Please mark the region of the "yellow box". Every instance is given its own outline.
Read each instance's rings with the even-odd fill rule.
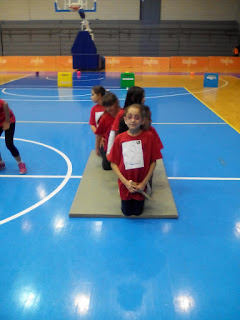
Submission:
[[[70,72],[58,72],[58,86],[61,87],[72,87],[72,73]]]

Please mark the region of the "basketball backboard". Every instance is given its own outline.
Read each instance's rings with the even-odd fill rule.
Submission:
[[[58,12],[71,12],[73,11],[69,8],[72,6],[80,6],[81,9],[85,12],[96,12],[97,8],[97,0],[55,0],[55,11]]]

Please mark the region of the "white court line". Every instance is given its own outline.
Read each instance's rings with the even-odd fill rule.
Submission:
[[[50,124],[89,124],[89,122],[64,122],[58,121],[60,122],[54,121],[17,121],[17,123],[35,123]]]
[[[151,123],[154,125],[228,125],[227,123],[221,122],[205,122],[201,123]],[[64,121],[66,122],[60,121],[17,121],[17,123],[33,123],[52,124],[90,124],[87,122],[70,122]]]
[[[167,177],[169,181],[170,180],[178,180],[205,181],[240,181],[240,178],[224,177]],[[34,178],[53,179],[62,179],[66,177],[65,175],[0,175],[0,178]],[[69,179],[81,179],[83,175],[75,176],[71,175],[73,176],[69,176]]]
[[[76,81],[91,81],[102,80],[105,78],[101,77],[103,78],[91,79],[81,79],[81,76],[79,80],[77,77],[74,77],[73,80]],[[53,78],[46,77],[46,80],[57,81],[57,77],[56,79],[51,79]],[[83,76],[86,77],[88,76]]]
[[[31,73],[30,75],[26,75],[20,78],[12,79],[6,82],[6,83],[10,83],[14,81],[20,80],[24,78],[26,78],[32,75]],[[4,82],[4,84],[5,84],[5,83]]]
[[[210,123],[210,122],[208,123],[205,122],[201,123],[151,123],[154,125],[228,125],[227,123],[221,122],[214,122]]]
[[[63,176],[64,179],[56,189],[48,195],[33,205],[23,210],[18,213],[12,215],[7,218],[0,220],[0,225],[2,225],[19,217],[31,211],[40,206],[56,195],[67,183],[71,176],[72,172],[72,164],[68,157],[62,152],[59,150],[55,148],[45,144],[31,140],[28,140],[19,138],[15,138],[15,140],[24,141],[24,142],[28,142],[45,147],[57,153],[66,161],[67,167],[67,172],[65,176]],[[18,177],[32,177],[29,175],[23,176],[19,175],[15,176]],[[0,176],[0,177],[4,177],[5,176]]]
[[[67,176],[65,175],[27,175],[29,174],[25,175],[20,175],[21,174],[17,175],[0,175],[0,178],[42,178],[46,179],[44,178],[55,179],[63,179]],[[81,176],[71,176],[68,178],[80,179],[83,177]]]
[[[5,87],[2,91],[2,93],[13,96],[26,97],[33,97],[37,98],[39,97],[41,98],[46,97],[50,98],[49,97],[57,98],[56,97],[62,98],[71,97],[72,99],[73,95],[72,94],[68,95],[61,95],[61,93],[57,94],[59,95],[46,96],[40,95],[42,96],[34,95],[26,95],[20,94],[10,93],[6,91],[6,89]],[[78,94],[74,94],[74,96],[78,97],[82,97],[91,96],[90,92],[85,94],[79,95]]]
[[[168,177],[169,180],[191,180],[191,181],[195,180],[202,181],[200,180],[209,181],[240,181],[240,178],[229,178],[213,177]]]
[[[179,96],[190,95],[194,96],[195,93],[207,92],[223,88],[228,85],[228,81],[227,81],[223,79],[218,79],[224,82],[224,84],[223,85],[218,87],[219,88],[213,88],[205,89],[193,92],[188,91],[188,90],[183,87],[186,92],[182,93],[165,95],[151,96],[147,96],[144,98],[148,99],[152,99],[163,98]],[[74,99],[70,100],[49,100],[43,99],[45,100],[39,99],[35,100],[20,100],[22,101],[31,101],[29,102],[37,101],[41,102],[42,101],[50,102],[51,101],[56,102],[56,101],[60,102],[73,101],[80,101],[85,102],[92,101],[91,99],[89,100],[78,100]],[[16,94],[12,94],[5,91],[6,88],[5,88],[1,91],[5,94],[18,96],[22,96],[20,95]],[[19,101],[19,100],[13,99],[9,99],[7,100],[14,101]],[[122,101],[125,101],[125,98],[121,98],[118,100]],[[120,90],[127,90],[125,89],[117,89]],[[43,97],[50,97],[48,96],[40,96]],[[27,96],[27,95],[23,95],[23,96]],[[30,97],[33,97],[29,95],[28,95]],[[61,96],[58,97],[61,98]],[[72,97],[74,96],[69,96]]]

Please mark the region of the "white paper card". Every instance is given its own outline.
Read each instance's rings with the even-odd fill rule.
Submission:
[[[98,125],[98,123],[100,118],[104,112],[105,111],[101,111],[99,112],[95,112],[95,120],[97,127]]]
[[[122,145],[123,159],[125,167],[126,170],[140,168],[144,167],[143,153],[141,140],[132,140],[134,141],[130,141],[122,143]]]

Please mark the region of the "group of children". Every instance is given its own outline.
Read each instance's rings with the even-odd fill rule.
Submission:
[[[89,123],[93,132],[96,136],[95,149],[97,155],[102,157],[102,165],[104,170],[113,170],[118,178],[119,192],[121,200],[121,209],[124,215],[128,216],[133,215],[142,215],[144,204],[144,198],[143,191],[151,190],[151,183],[154,170],[156,166],[156,160],[162,158],[161,150],[163,147],[162,143],[156,131],[151,125],[151,112],[149,107],[144,105],[145,99],[145,93],[143,88],[135,86],[131,87],[127,93],[125,103],[123,108],[120,107],[118,98],[114,93],[107,91],[101,86],[93,86],[91,93],[91,99],[96,104],[91,110]],[[27,171],[25,164],[22,160],[18,150],[14,144],[15,117],[7,102],[0,99],[0,137],[5,130],[5,142],[7,147],[18,163],[20,174],[25,174]],[[0,171],[6,167],[0,153]]]
[[[154,170],[156,166],[156,160],[162,158],[161,150],[163,147],[162,143],[156,131],[151,125],[151,112],[149,107],[144,105],[145,99],[145,93],[143,88],[134,86],[128,90],[124,106],[124,108],[120,107],[118,99],[114,93],[105,90],[102,86],[93,86],[91,95],[92,101],[97,104],[92,108],[89,123],[96,136],[96,143],[95,147],[97,155],[102,157],[102,165],[104,170],[113,170],[118,178],[119,192],[121,200],[121,209],[124,215],[129,216],[134,215],[138,216],[142,214],[144,206],[144,199],[143,191],[151,190],[151,183]]]

